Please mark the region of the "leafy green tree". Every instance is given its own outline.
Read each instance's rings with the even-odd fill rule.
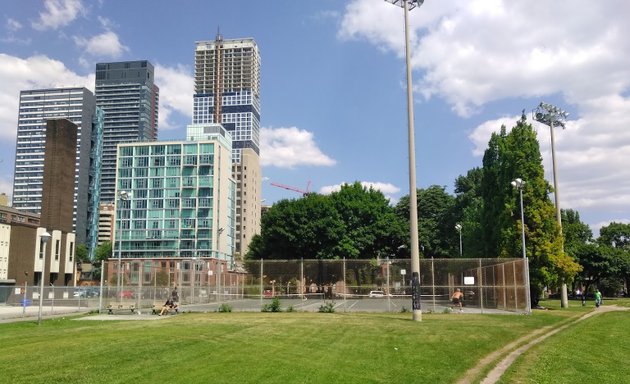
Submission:
[[[520,232],[523,224],[525,230],[527,251],[530,265],[530,284],[532,288],[532,305],[536,306],[543,287],[558,284],[562,279],[570,280],[579,272],[580,266],[572,258],[563,252],[563,241],[558,223],[555,219],[555,209],[547,194],[551,188],[545,177],[536,133],[523,115],[509,133],[502,126],[499,133],[493,134],[483,158],[483,174],[481,186],[481,193],[483,200],[482,225],[486,252],[502,257],[513,257],[521,254]],[[511,186],[511,181],[520,177],[525,181],[523,192],[525,223],[521,223],[519,192]]]
[[[458,234],[454,227],[457,222],[454,212],[455,198],[447,193],[444,186],[433,185],[426,189],[417,189],[418,213],[418,223],[419,241],[423,257],[453,257],[458,256],[459,250],[459,245]],[[395,209],[400,218],[408,218],[409,214],[409,197],[408,195],[401,198]]]
[[[261,235],[253,237],[247,256],[251,259],[315,259],[320,258],[327,259],[336,258],[335,250],[339,241],[343,235],[344,226],[339,215],[334,208],[328,196],[316,194],[308,194],[302,198],[294,200],[283,200],[274,204],[262,218],[261,223]]]
[[[459,176],[455,182],[455,191],[456,195],[454,209],[454,216],[459,224],[462,226],[462,249],[463,257],[467,258],[480,257],[487,257],[483,240],[483,232],[481,224],[482,213],[484,208],[483,201],[480,193],[483,174],[483,170],[478,167],[471,169],[465,176]]]
[[[329,196],[334,208],[339,215],[344,225],[344,230],[335,252],[339,257],[345,257],[351,259],[363,259],[392,256],[396,254],[399,247],[408,243],[408,227],[405,221],[398,216],[390,206],[389,202],[381,192],[372,188],[367,188],[356,182],[352,184],[344,184],[338,192],[334,192]]]
[[[611,247],[615,250],[616,262],[617,269],[616,271],[617,277],[625,281],[625,286],[630,287],[630,224],[626,224],[613,222],[608,225],[601,228],[599,237],[597,240],[599,244]]]
[[[339,191],[327,196],[315,194],[309,194],[300,199],[279,201],[263,216],[261,224],[261,235],[253,237],[247,254],[247,259],[334,259],[339,258],[362,259],[391,256],[396,254],[399,246],[405,244],[408,232],[405,221],[396,216],[388,201],[381,192],[371,188],[365,188],[359,183],[343,185]]]
[[[98,246],[97,247],[95,251],[95,257],[96,261],[101,262],[108,259],[112,257],[112,243],[108,241],[104,242]]]
[[[82,263],[85,262],[90,262],[87,247],[85,244],[78,244],[75,249],[75,260]]]

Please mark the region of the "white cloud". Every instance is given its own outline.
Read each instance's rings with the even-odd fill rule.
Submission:
[[[0,53],[0,92],[0,141],[14,141],[16,136],[19,99],[19,94],[21,90],[55,87],[83,86],[93,91],[94,87],[94,75],[80,76],[68,69],[62,62],[43,56],[34,56],[24,59]]]
[[[410,13],[412,61],[417,81],[413,88],[427,97],[437,96],[446,101],[463,118],[479,112],[490,102],[508,99],[540,99],[560,95],[568,108],[577,110],[577,116],[571,116],[566,130],[556,130],[556,150],[561,206],[600,216],[602,211],[613,216],[628,215],[627,203],[630,199],[630,169],[627,165],[630,159],[630,38],[630,25],[625,18],[630,12],[630,2],[619,0],[600,2],[578,0],[570,2],[542,1],[533,6],[529,0],[452,0],[447,2],[428,1]],[[393,52],[402,58],[404,54],[402,10],[387,3],[368,0],[354,0],[346,7],[339,32],[341,39],[366,40],[380,49]],[[474,145],[473,153],[480,156],[485,149],[491,132],[498,130],[503,122],[510,129],[520,116],[491,120],[477,126],[469,136]],[[538,131],[547,179],[552,182],[548,127],[540,126]]]
[[[335,160],[322,153],[315,142],[313,133],[296,127],[291,127],[287,128],[262,128],[260,134],[261,166],[274,166],[280,168],[293,168],[297,166],[332,166],[336,164]]]
[[[393,202],[396,199],[391,195],[399,193],[401,189],[390,183],[376,182],[372,182],[362,181],[361,184],[365,189],[373,188],[372,189],[380,191],[384,194],[386,198]],[[330,194],[336,192],[340,190],[342,185],[349,184],[345,182],[335,185],[325,186],[320,188],[319,193],[324,194]]]
[[[427,97],[434,95],[444,98],[459,115],[468,116],[486,103],[509,97],[532,97],[560,92],[571,102],[623,91],[630,83],[630,40],[626,38],[630,33],[630,24],[626,23],[625,17],[630,11],[630,3],[620,0],[604,2],[559,2],[547,1],[537,7],[524,0],[455,0],[446,2],[428,2],[410,14],[412,38],[413,66],[421,75],[417,88]],[[382,49],[394,51],[402,57],[404,50],[402,27],[402,10],[387,3],[368,0],[355,0],[347,6],[338,36],[347,39],[365,39]]]
[[[46,11],[40,12],[38,21],[32,22],[32,27],[38,30],[42,31],[50,29],[57,29],[65,26],[71,23],[79,14],[83,14],[85,10],[80,0],[47,0],[44,2],[45,10]]]
[[[125,46],[121,43],[117,34],[111,31],[107,31],[103,33],[92,37],[88,39],[76,36],[74,38],[75,44],[80,47],[85,49],[85,52],[96,57],[105,57],[118,58],[124,53],[129,51],[129,48]]]
[[[166,67],[156,63],[155,70],[156,85],[160,88],[159,117],[158,127],[163,130],[182,128],[174,125],[170,120],[172,113],[176,111],[190,118],[192,115],[192,96],[194,92],[194,80],[191,71],[188,67],[182,65],[178,65],[174,67]]]
[[[14,19],[10,18],[7,19],[6,27],[8,31],[14,32],[19,30],[22,28],[22,24],[18,21]]]

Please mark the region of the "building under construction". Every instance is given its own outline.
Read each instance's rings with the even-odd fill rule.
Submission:
[[[197,42],[195,56],[195,91],[193,107],[193,124],[220,123],[232,136],[233,143],[232,156],[232,172],[236,185],[236,212],[234,237],[236,258],[245,254],[253,235],[260,233],[261,176],[259,156],[260,106],[260,56],[256,42],[251,38],[225,40],[218,33],[215,40]]]

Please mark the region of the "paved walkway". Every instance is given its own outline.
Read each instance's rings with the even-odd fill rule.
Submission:
[[[614,306],[603,306],[599,308],[561,325],[545,327],[537,330],[514,341],[502,348],[493,352],[480,360],[476,366],[468,370],[457,384],[471,384],[481,371],[485,369],[502,356],[504,356],[480,383],[483,384],[493,384],[498,382],[501,377],[516,359],[532,347],[549,337],[581,321],[598,314],[611,311],[628,311],[630,308]]]

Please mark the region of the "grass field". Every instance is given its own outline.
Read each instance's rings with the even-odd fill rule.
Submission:
[[[33,322],[0,324],[1,368],[0,381],[10,383],[207,383],[454,383],[480,359],[508,343],[541,327],[562,324],[592,309],[575,306],[567,310],[535,311],[532,316],[514,315],[424,314],[422,322],[411,322],[411,314],[275,313],[229,313],[183,314],[156,321],[82,321],[68,318],[47,320],[39,327]],[[506,382],[513,382],[514,378],[531,377],[530,382],[549,382],[546,375],[553,374],[555,362],[566,352],[576,363],[578,354],[604,371],[618,368],[625,355],[628,336],[622,331],[630,326],[630,312],[599,315],[581,322],[552,338],[517,363]],[[613,346],[608,350],[605,344],[594,349],[594,340]],[[567,369],[575,365],[568,361],[561,366]],[[540,364],[543,355],[548,363]],[[615,330],[611,337],[607,330]],[[600,354],[609,358],[600,360]],[[570,382],[588,382],[578,379]]]
[[[610,312],[588,318],[549,338],[543,343],[533,348],[513,364],[502,378],[501,383],[580,383],[584,384],[593,383],[601,384],[608,383],[627,383],[630,379],[630,366],[627,362],[630,340],[630,312]],[[605,305],[613,304],[626,307],[630,307],[630,300],[606,300]]]

